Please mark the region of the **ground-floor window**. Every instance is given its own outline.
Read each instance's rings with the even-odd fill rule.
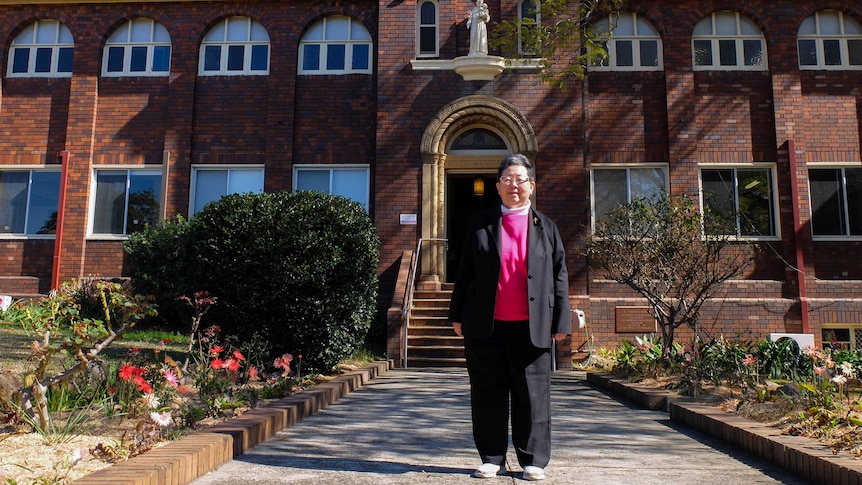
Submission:
[[[34,235],[55,234],[58,208],[60,177],[60,172],[56,170],[8,170],[2,169],[0,173],[0,234],[18,235],[25,236]]]
[[[809,168],[809,183],[811,199],[812,213],[811,225],[813,236],[862,236],[862,168]]]
[[[716,213],[726,217],[731,231],[735,231],[735,236],[746,237],[773,237],[777,235],[776,202],[772,168],[746,167],[701,169],[701,179],[703,195],[703,205]]]
[[[367,211],[369,207],[369,169],[365,167],[350,166],[324,167],[319,166],[315,167],[296,167],[294,175],[294,190],[313,190],[323,192],[328,194],[344,196],[363,205]]]
[[[145,225],[159,222],[162,197],[162,171],[147,169],[99,169],[94,171],[94,193],[93,197],[91,235],[105,235],[124,236],[143,229]]]
[[[862,348],[862,325],[824,325],[821,330],[822,340],[824,348],[831,348],[837,350],[841,350],[858,349]]]
[[[219,166],[217,167],[193,167],[191,195],[191,209],[190,214],[192,215],[203,209],[206,204],[216,201],[229,194],[253,193],[261,193],[264,189],[264,168],[260,166],[229,167]]]
[[[592,170],[592,184],[593,216],[594,224],[605,219],[608,212],[619,206],[625,205],[638,198],[649,198],[658,193],[667,189],[667,175],[666,166],[618,167],[597,167]]]

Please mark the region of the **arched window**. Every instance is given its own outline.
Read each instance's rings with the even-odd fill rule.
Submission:
[[[299,73],[304,75],[325,74],[346,74],[365,73],[370,74],[372,70],[372,38],[367,29],[360,23],[346,16],[331,16],[323,19],[311,27],[305,34],[300,42],[299,65]]]
[[[862,24],[838,11],[824,10],[818,12],[804,20],[799,29],[797,38],[799,62],[800,69],[817,70],[845,70],[862,69]]]
[[[520,26],[519,33],[519,54],[529,56],[534,55],[538,52],[538,48],[532,48],[527,46],[533,42],[529,35],[524,35],[539,27],[541,22],[540,0],[523,0],[519,3],[518,10]]]
[[[736,12],[728,11],[720,11],[707,16],[696,25],[692,36],[693,66],[694,70],[767,70],[767,61],[764,36],[760,30],[754,22]]]
[[[70,31],[66,26],[55,20],[39,20],[30,25],[17,35],[13,41],[10,49],[8,77],[71,77],[73,64],[74,42]]]
[[[447,151],[450,154],[465,154],[476,151],[491,152],[505,154],[509,154],[509,148],[504,138],[497,132],[485,127],[472,127],[454,137]]]
[[[102,72],[103,76],[168,76],[170,68],[171,40],[165,27],[151,19],[145,18],[131,19],[111,34],[105,45]]]
[[[657,31],[649,21],[632,12],[621,12],[599,20],[593,27],[597,32],[612,33],[605,45],[607,58],[599,60],[589,68],[592,70],[641,71],[663,69],[661,38]]]
[[[436,0],[424,0],[419,2],[417,9],[417,57],[435,57],[439,55],[439,47],[438,6]]]
[[[269,71],[269,62],[270,40],[265,28],[258,22],[247,17],[238,16],[225,19],[214,26],[208,31],[201,45],[199,75],[267,75]]]

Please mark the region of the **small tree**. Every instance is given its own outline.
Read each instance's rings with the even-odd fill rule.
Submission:
[[[695,329],[699,312],[703,303],[718,291],[722,283],[741,274],[754,259],[757,252],[754,245],[731,236],[726,220],[708,209],[701,213],[696,203],[688,196],[671,197],[663,192],[651,198],[640,198],[608,212],[596,225],[594,233],[588,237],[586,245],[591,267],[602,272],[609,279],[626,285],[646,298],[662,332],[664,355],[668,355],[673,344],[675,329],[686,324]]]

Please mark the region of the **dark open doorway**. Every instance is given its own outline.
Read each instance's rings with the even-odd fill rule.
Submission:
[[[446,259],[446,282],[452,282],[457,271],[462,248],[470,222],[474,214],[480,210],[501,204],[501,200],[497,192],[495,184],[495,175],[490,173],[483,174],[449,173],[447,177],[445,193],[448,248]],[[476,177],[481,178],[484,188],[482,194],[477,194],[475,190]]]

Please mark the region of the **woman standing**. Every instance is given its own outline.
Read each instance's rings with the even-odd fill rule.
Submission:
[[[511,399],[512,442],[525,480],[541,480],[550,458],[550,382],[553,340],[561,340],[571,333],[568,293],[569,289],[564,248],[556,225],[543,214],[531,208],[530,198],[535,188],[535,178],[531,163],[525,155],[516,154],[505,158],[499,166],[497,188],[503,205],[477,213],[471,223],[454,286],[449,315],[455,333],[464,337],[467,366],[470,378],[473,433],[482,464],[473,474],[480,478],[493,478],[504,464],[508,447],[509,404]]]

